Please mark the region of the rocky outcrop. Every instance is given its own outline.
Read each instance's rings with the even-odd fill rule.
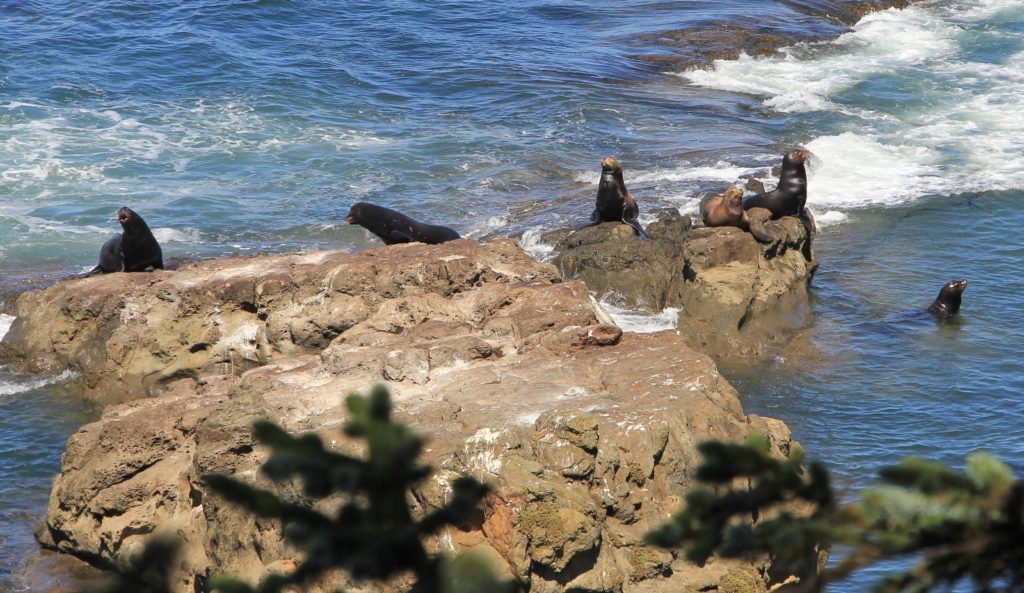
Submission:
[[[690,229],[690,218],[669,210],[648,227],[648,241],[638,240],[627,225],[610,223],[584,228],[562,237],[555,248],[558,254],[554,261],[564,278],[582,279],[598,296],[626,308],[656,312],[668,307],[681,308],[677,329],[687,343],[723,364],[767,358],[779,351],[797,331],[808,325],[813,317],[808,300],[808,286],[818,263],[811,248],[814,233],[796,217],[785,217],[774,221],[758,218],[754,208],[751,223],[772,240],[760,244],[750,233],[731,227]]]
[[[344,419],[343,396],[382,381],[391,387],[398,417],[429,437],[425,456],[438,472],[412,494],[413,504],[422,509],[441,505],[453,475],[471,474],[494,486],[477,523],[444,532],[435,544],[444,549],[477,549],[534,592],[581,590],[617,592],[727,589],[741,574],[765,587],[759,567],[718,561],[699,569],[675,554],[644,546],[641,536],[675,511],[699,461],[695,445],[706,438],[742,439],[753,433],[767,435],[779,455],[788,454],[792,436],[780,421],[744,415],[735,393],[708,358],[687,346],[675,332],[635,335],[601,323],[582,282],[561,282],[556,268],[534,261],[509,240],[482,244],[463,240],[436,246],[393,246],[355,254],[332,252],[200,262],[173,273],[121,274],[66,282],[20,298],[20,318],[6,353],[28,368],[77,368],[95,398],[114,402],[160,391],[161,395],[108,406],[101,419],[70,437],[40,536],[45,545],[101,563],[114,563],[137,552],[148,534],[165,526],[185,539],[187,553],[174,576],[177,591],[201,590],[211,572],[225,572],[251,579],[294,565],[294,552],[282,546],[278,525],[254,518],[205,491],[202,475],[222,471],[260,482],[258,467],[267,453],[252,440],[248,427],[256,418],[269,418],[294,431],[315,430],[334,448],[352,447],[338,429]]]
[[[497,241],[485,248],[466,240],[459,250],[421,248],[413,258],[404,250],[369,250],[356,255],[341,251],[317,251],[309,254],[215,260],[190,264],[172,272],[160,271],[144,274],[116,274],[70,280],[44,290],[25,293],[18,299],[17,318],[4,342],[0,357],[29,373],[72,368],[81,374],[87,395],[103,404],[161,392],[169,382],[201,373],[236,374],[266,364],[279,355],[320,352],[337,336],[370,318],[379,307],[407,303],[407,316],[423,321],[437,313],[430,307],[451,295],[482,285],[534,282],[558,283],[558,276],[546,266],[522,267],[510,276],[509,262],[522,263],[523,252],[510,241]],[[403,298],[416,295],[419,299],[409,305]]]
[[[637,39],[642,50],[630,55],[631,59],[648,63],[662,71],[676,72],[711,67],[715,60],[733,60],[742,55],[756,57],[776,54],[780,49],[800,43],[811,43],[833,39],[846,32],[862,18],[871,12],[892,8],[905,8],[918,0],[825,0],[816,2],[786,3],[784,8],[749,19],[734,19],[711,21],[700,19],[691,19],[685,27],[641,35]]]

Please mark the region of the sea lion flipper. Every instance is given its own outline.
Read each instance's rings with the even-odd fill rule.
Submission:
[[[585,226],[594,226],[600,223],[601,219],[599,209],[595,208],[592,213],[590,219],[590,224]]]
[[[642,240],[647,240],[648,238],[641,224],[637,220],[633,219],[634,220],[623,220],[624,223],[630,226],[634,229],[637,234],[638,238]]]
[[[401,231],[391,230],[389,234],[395,243],[407,243],[414,242],[414,239],[408,234]]]
[[[761,229],[760,225],[756,226],[751,226],[747,229],[750,233],[758,242],[767,244],[775,241],[775,238],[767,234]]]

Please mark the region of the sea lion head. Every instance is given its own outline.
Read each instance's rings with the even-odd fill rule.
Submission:
[[[615,156],[610,155],[601,160],[602,172],[621,172],[622,167],[620,163]]]
[[[956,297],[958,305],[963,292],[966,288],[968,283],[966,279],[955,279],[947,282],[940,291],[940,297],[944,296],[952,298]]]
[[[784,158],[784,165],[788,164],[793,165],[799,165],[807,163],[811,157],[810,151],[803,149],[794,149],[787,152]]]
[[[938,296],[928,310],[933,313],[944,316],[950,316],[957,313],[961,305],[962,299],[962,295],[967,286],[967,280],[963,279],[955,279],[947,282],[942,288]]]
[[[125,231],[129,231],[131,229],[140,229],[144,228],[148,230],[148,227],[142,217],[131,209],[123,205],[117,212],[117,217],[120,224]]]
[[[351,206],[349,213],[344,219],[347,224],[359,224],[367,219],[368,211],[371,204],[360,202]]]
[[[726,204],[731,208],[738,208],[742,209],[742,205],[743,189],[737,186],[732,186],[725,191],[722,195]]]

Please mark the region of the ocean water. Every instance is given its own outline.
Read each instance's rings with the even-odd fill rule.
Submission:
[[[1024,373],[1016,328],[1024,326],[1024,214],[1024,3],[1019,0],[937,0],[869,15],[849,30],[822,14],[837,12],[834,1],[744,0],[733,2],[522,0],[490,5],[464,1],[374,3],[270,0],[124,3],[0,0],[0,293],[92,268],[101,244],[116,230],[115,209],[127,204],[148,220],[169,259],[379,244],[375,238],[341,220],[354,201],[378,202],[427,221],[445,223],[470,237],[514,236],[539,259],[551,255],[540,233],[584,222],[592,206],[602,156],[617,154],[646,223],[660,207],[695,213],[699,199],[750,176],[767,180],[786,148],[802,144],[814,153],[808,196],[821,230],[815,244],[822,265],[812,285],[816,318],[803,348],[757,368],[723,369],[740,390],[746,410],[785,419],[812,456],[828,462],[850,494],[871,483],[879,467],[912,453],[959,464],[968,452],[984,447],[1024,469],[1024,438],[1018,429]],[[0,589],[22,587],[16,573],[33,551],[30,531],[43,510],[65,436],[96,413],[75,399],[73,379],[0,374],[0,483],[19,489],[0,492]],[[681,70],[672,59],[671,30],[716,28],[720,23],[748,24],[802,41],[773,56],[717,62],[709,70]],[[917,315],[954,276],[970,280],[959,319],[943,327]],[[673,311],[650,317],[612,309],[625,328],[644,332],[672,326]],[[835,591],[864,591],[874,574],[832,586]]]

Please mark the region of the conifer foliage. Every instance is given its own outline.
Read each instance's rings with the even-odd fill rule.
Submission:
[[[772,457],[767,440],[753,439],[744,444],[709,441],[699,446],[705,460],[695,473],[700,486],[686,494],[684,507],[666,524],[648,534],[649,544],[681,549],[689,560],[701,566],[712,556],[771,559],[771,582],[790,581],[785,593],[822,591],[828,584],[884,559],[905,558],[910,569],[880,582],[876,589],[883,593],[923,593],[969,583],[975,591],[985,593],[1024,592],[1024,486],[1001,461],[983,452],[970,455],[962,472],[937,462],[909,458],[880,472],[881,484],[865,492],[859,502],[843,504],[838,501],[824,465],[806,461],[799,446],[786,458]],[[274,482],[299,482],[306,496],[294,501],[227,476],[207,476],[209,489],[263,517],[281,520],[284,536],[304,557],[293,573],[270,576],[256,586],[226,576],[214,577],[213,588],[224,593],[272,593],[302,590],[339,568],[358,581],[383,582],[399,574],[410,578],[412,593],[511,593],[516,585],[498,580],[482,560],[466,554],[448,558],[429,553],[422,541],[449,525],[458,525],[476,512],[487,488],[469,477],[454,481],[448,504],[417,519],[410,510],[406,493],[431,472],[417,461],[424,442],[405,425],[392,421],[388,390],[378,385],[368,397],[353,395],[346,400],[351,415],[343,431],[365,442],[365,459],[327,449],[316,434],[293,436],[268,421],[255,425],[255,437],[273,451],[261,470]],[[155,537],[139,557],[118,569],[118,577],[103,593],[167,593],[177,543]],[[316,503],[326,498],[343,501],[336,512],[321,512]],[[830,549],[834,560],[824,570],[818,561]]]
[[[302,502],[288,502],[276,494],[227,476],[209,475],[205,482],[214,492],[251,510],[255,515],[281,520],[285,539],[303,552],[304,559],[291,574],[270,576],[256,588],[235,579],[224,577],[214,579],[214,588],[227,593],[273,593],[290,586],[306,584],[340,568],[355,580],[385,580],[400,574],[414,575],[413,593],[438,593],[464,590],[466,585],[475,590],[502,591],[502,586],[471,559],[444,560],[426,550],[423,540],[446,526],[461,523],[474,513],[487,490],[485,486],[470,478],[462,477],[451,484],[452,492],[446,505],[417,519],[412,516],[407,497],[409,488],[429,476],[432,470],[417,461],[424,441],[405,425],[392,421],[389,392],[378,385],[367,398],[352,394],[346,401],[351,416],[344,428],[346,435],[366,441],[366,459],[329,450],[315,434],[292,436],[271,422],[258,422],[254,428],[256,439],[274,452],[262,468],[264,474],[278,483],[298,478],[309,500],[341,495],[346,502],[334,513],[323,513]]]
[[[695,477],[703,486],[687,493],[683,509],[668,523],[648,535],[649,542],[664,547],[683,547],[688,559],[702,566],[712,555],[736,558],[768,555],[772,560],[772,576],[779,581],[790,574],[799,578],[799,584],[786,590],[821,591],[826,584],[883,559],[907,557],[913,565],[910,571],[881,580],[876,589],[886,593],[922,593],[968,581],[979,592],[1024,592],[1024,482],[1018,481],[1005,464],[985,452],[970,455],[963,473],[937,462],[911,458],[881,471],[881,484],[865,492],[860,503],[837,504],[826,470],[820,463],[804,464],[803,452],[797,450],[786,460],[770,456],[767,440],[752,439],[745,445],[707,441],[699,447],[705,458]],[[819,551],[830,549],[837,555],[829,569],[818,572]]]

